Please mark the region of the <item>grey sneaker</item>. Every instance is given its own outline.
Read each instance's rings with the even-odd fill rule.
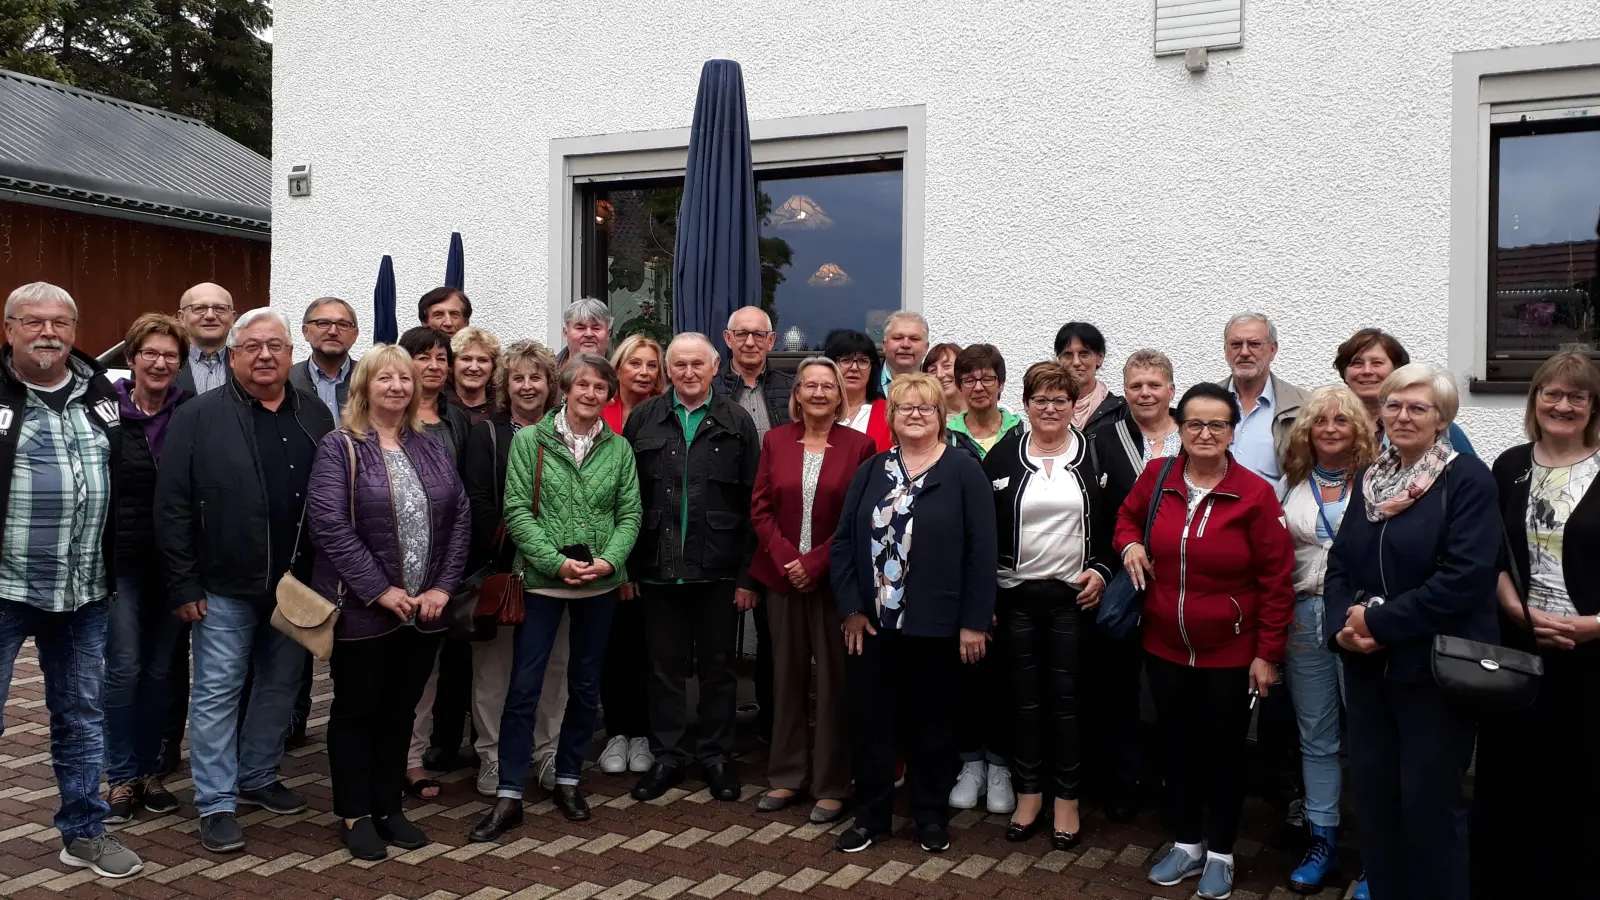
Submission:
[[[599,765],[602,772],[606,774],[622,774],[628,771],[628,762],[629,738],[623,735],[616,735],[609,738],[599,758]]]
[[[555,787],[556,773],[556,764],[555,755],[553,753],[540,758],[537,765],[538,779],[541,787],[547,791],[553,791]]]
[[[260,788],[252,790],[241,790],[238,795],[238,804],[256,806],[279,815],[292,815],[304,811],[308,804],[303,796],[283,786],[281,782],[275,781]]]
[[[1233,879],[1233,866],[1219,860],[1208,858],[1197,888],[1197,896],[1203,900],[1227,900],[1231,895]]]
[[[202,817],[200,823],[200,833],[202,846],[207,850],[216,853],[234,852],[243,849],[245,845],[244,835],[233,813],[223,812]]]
[[[1175,885],[1188,878],[1200,875],[1205,866],[1204,857],[1198,858],[1191,857],[1183,850],[1174,846],[1162,861],[1156,864],[1149,872],[1147,877],[1150,882],[1158,885],[1169,886]]]
[[[134,875],[143,870],[143,862],[133,851],[126,849],[113,835],[103,834],[92,838],[77,838],[61,850],[59,858],[61,862],[70,866],[88,868],[101,877],[119,879]]]
[[[647,737],[634,737],[629,740],[628,749],[628,770],[633,773],[642,774],[649,771],[656,763]]]
[[[477,792],[481,795],[487,797],[497,797],[499,777],[499,766],[498,761],[485,761],[480,764],[480,768],[476,783]]]

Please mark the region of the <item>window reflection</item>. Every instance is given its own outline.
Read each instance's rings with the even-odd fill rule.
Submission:
[[[1542,357],[1561,350],[1596,352],[1596,280],[1600,259],[1600,122],[1553,121],[1496,125],[1491,133],[1493,177],[1490,278],[1491,308],[1490,354],[1501,358]]]

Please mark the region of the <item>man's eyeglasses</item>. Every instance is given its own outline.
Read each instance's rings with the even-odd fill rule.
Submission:
[[[154,363],[158,361],[165,361],[170,364],[175,365],[179,363],[181,357],[176,353],[166,353],[151,349],[143,349],[137,352],[138,358],[147,363]]]
[[[306,324],[316,330],[325,331],[332,329],[337,329],[340,331],[349,331],[356,328],[356,323],[348,320],[319,318],[310,320]]]
[[[1538,391],[1538,396],[1541,401],[1552,405],[1558,404],[1565,398],[1571,406],[1578,408],[1588,407],[1593,399],[1590,393],[1584,390],[1565,391],[1558,388],[1546,386]]]
[[[231,313],[233,308],[229,305],[213,304],[192,304],[181,308],[198,316],[204,316],[208,314],[214,315],[218,317]]]
[[[1407,404],[1397,400],[1388,400],[1380,407],[1383,414],[1397,418],[1402,411],[1406,412],[1411,419],[1422,419],[1437,408],[1433,404],[1413,403]]]
[[[733,337],[733,343],[744,343],[753,340],[757,342],[763,341],[775,332],[767,330],[738,330],[729,332]]]
[[[48,319],[33,317],[7,317],[8,321],[16,322],[25,333],[40,333],[48,323],[56,332],[66,332],[75,329],[76,319],[70,318],[60,318]]]
[[[872,363],[871,358],[860,356],[840,358],[837,362],[841,369],[870,369]]]
[[[1038,410],[1052,409],[1059,412],[1069,410],[1074,404],[1071,399],[1064,397],[1052,397],[1034,396],[1027,401],[1030,406]]]
[[[935,415],[938,410],[938,406],[927,404],[920,404],[916,405],[899,405],[895,407],[895,413],[908,417],[929,417]]]
[[[267,341],[251,340],[238,345],[234,348],[249,357],[258,356],[264,348],[275,356],[288,350],[288,342],[278,339],[272,339]]]
[[[1183,421],[1182,426],[1186,433],[1192,436],[1199,436],[1203,431],[1215,436],[1222,436],[1232,425],[1226,421],[1208,421],[1191,419]]]
[[[1267,347],[1267,342],[1256,340],[1245,341],[1239,340],[1228,341],[1227,347],[1230,351],[1237,352],[1247,348],[1254,353],[1259,353]]]
[[[975,387],[981,385],[985,387],[993,387],[999,383],[998,377],[993,375],[985,376],[968,376],[961,378],[959,382],[962,387]]]

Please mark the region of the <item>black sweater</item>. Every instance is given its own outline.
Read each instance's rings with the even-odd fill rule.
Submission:
[[[1579,613],[1585,615],[1600,615],[1600,561],[1593,549],[1600,545],[1600,491],[1592,484],[1564,524],[1562,570],[1569,598]],[[1527,443],[1508,449],[1497,458],[1491,470],[1498,489],[1501,515],[1509,540],[1510,565],[1514,566],[1524,588],[1530,581],[1530,565],[1525,522],[1532,480],[1533,444]],[[1514,632],[1508,628],[1504,634],[1509,638]]]

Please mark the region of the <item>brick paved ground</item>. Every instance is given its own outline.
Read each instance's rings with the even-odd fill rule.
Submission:
[[[920,852],[903,823],[895,841],[849,857],[830,849],[836,831],[805,824],[805,805],[774,816],[756,814],[754,785],[737,805],[712,802],[701,784],[692,782],[651,804],[635,804],[626,795],[632,779],[590,772],[584,782],[597,816],[584,826],[566,823],[537,789],[529,795],[529,821],[497,844],[469,844],[465,834],[487,805],[473,790],[473,772],[453,772],[437,802],[409,801],[409,815],[429,832],[432,845],[376,864],[353,861],[337,839],[322,735],[332,687],[319,671],[311,743],[284,760],[283,778],[312,801],[309,811],[285,818],[258,811],[241,817],[249,843],[244,854],[217,856],[200,850],[193,808],[165,817],[144,816],[118,832],[147,862],[143,875],[114,884],[59,863],[59,837],[51,823],[57,805],[42,682],[30,643],[17,663],[0,744],[0,898],[117,898],[305,897],[514,900],[743,900],[747,898],[990,900],[1109,898],[1128,900],[1189,897],[1192,890],[1156,888],[1144,881],[1145,870],[1165,841],[1152,815],[1121,827],[1093,812],[1085,819],[1085,842],[1077,853],[1054,853],[1043,836],[1021,846],[1003,842],[1004,818],[963,813],[954,819],[952,848],[938,857]],[[1280,886],[1292,860],[1248,839],[1239,846],[1238,900],[1285,900],[1294,896]],[[1247,814],[1247,833],[1265,834],[1266,811],[1254,803]],[[764,761],[754,753],[739,762],[743,778],[758,782]],[[181,800],[192,799],[192,786],[185,769],[170,784]],[[1340,898],[1343,887],[1320,894],[1321,900]]]

